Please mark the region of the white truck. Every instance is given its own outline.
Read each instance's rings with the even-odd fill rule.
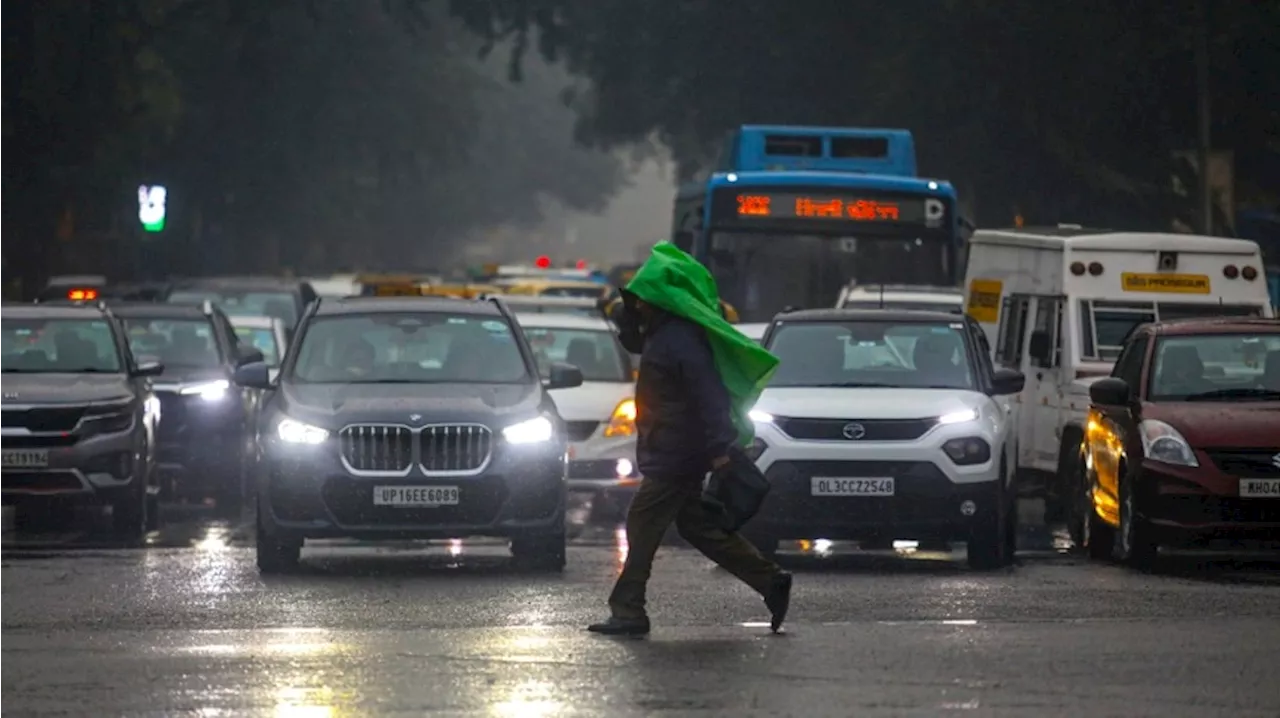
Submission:
[[[963,292],[957,287],[937,287],[921,285],[898,285],[854,284],[850,283],[842,289],[836,303],[836,308],[874,309],[878,308],[893,309],[909,309],[961,313],[963,308]]]
[[[1101,231],[1065,226],[1043,230],[977,230],[970,240],[965,285],[965,312],[981,325],[991,345],[995,365],[1020,370],[1026,377],[1025,389],[1010,404],[1018,429],[1018,476],[1022,494],[1044,494],[1047,521],[1061,519],[1065,497],[1059,477],[1071,477],[1089,401],[1088,386],[1109,373],[1129,332],[1142,323],[1178,318],[1225,315],[1272,316],[1259,247],[1252,241],[1181,234]]]

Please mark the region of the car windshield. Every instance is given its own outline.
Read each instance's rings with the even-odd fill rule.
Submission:
[[[257,291],[222,288],[195,288],[172,291],[166,300],[171,303],[184,304],[197,304],[207,300],[217,305],[227,314],[233,316],[266,316],[280,319],[287,326],[293,326],[298,319],[294,295],[287,291]]]
[[[210,321],[203,319],[128,318],[123,320],[131,350],[135,356],[151,356],[156,358],[166,367],[197,368],[208,368],[220,366],[222,359]]]
[[[975,385],[974,374],[963,339],[963,324],[877,321],[780,323],[771,335],[768,347],[781,361],[770,387],[868,387],[972,389]]]
[[[1209,402],[1280,401],[1280,334],[1273,333],[1252,333],[1167,336],[1157,341],[1148,387],[1148,399],[1152,401],[1204,401]]]
[[[1119,355],[1125,341],[1134,328],[1141,324],[1185,318],[1223,316],[1261,316],[1263,308],[1259,305],[1239,305],[1134,302],[1112,302],[1081,300],[1082,359],[1090,360],[1114,361]]]
[[[270,327],[257,327],[235,326],[235,331],[242,345],[250,346],[258,350],[263,354],[264,360],[268,367],[274,368],[279,366],[282,351],[277,342],[276,334]]]
[[[526,383],[532,380],[509,324],[496,317],[436,312],[406,312],[325,316],[315,318],[305,328],[291,380],[301,383]]]
[[[538,296],[549,297],[582,298],[594,299],[602,296],[602,291],[601,287],[588,286],[553,286],[542,288],[537,294]]]
[[[4,373],[117,373],[123,371],[123,363],[110,325],[104,320],[54,319],[20,319],[5,317],[2,321],[2,365]]]
[[[631,378],[620,347],[614,335],[606,329],[594,330],[529,327],[522,328],[533,351],[541,376],[549,378],[551,363],[558,362],[574,365],[582,371],[584,380],[591,382],[630,382]]]

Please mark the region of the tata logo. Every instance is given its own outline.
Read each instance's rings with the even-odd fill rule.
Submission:
[[[1273,466],[1280,468],[1280,453],[1278,453],[1271,458],[1271,462]]]
[[[409,418],[410,422],[414,423],[418,423],[422,420],[423,416],[420,414],[414,413],[416,414],[410,414],[408,418]]]
[[[842,429],[842,434],[846,439],[855,440],[859,440],[865,437],[866,433],[866,430],[864,426],[858,423],[848,423]]]

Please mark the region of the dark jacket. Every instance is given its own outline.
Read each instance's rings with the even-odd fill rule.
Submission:
[[[714,458],[727,455],[737,439],[737,431],[731,420],[730,397],[717,370],[710,345],[702,328],[682,318],[660,312],[645,333],[636,390],[637,424],[637,468],[645,477],[702,479]]]

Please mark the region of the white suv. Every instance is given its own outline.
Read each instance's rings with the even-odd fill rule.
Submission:
[[[1008,411],[995,397],[1019,393],[1025,380],[1019,372],[993,369],[981,329],[969,318],[943,312],[829,309],[793,312],[776,316],[763,342],[782,362],[751,414],[758,435],[749,452],[773,485],[763,509],[743,530],[763,552],[774,553],[780,539],[819,538],[880,543],[897,539],[967,542],[970,565],[981,568],[999,567],[1011,561],[1016,537],[1016,499],[1012,482],[1017,453]]]

